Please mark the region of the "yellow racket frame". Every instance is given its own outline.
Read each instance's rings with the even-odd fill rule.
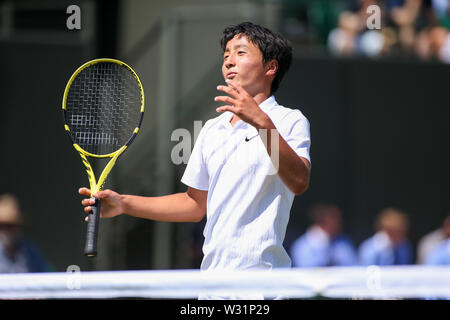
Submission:
[[[139,130],[143,117],[145,102],[145,97],[142,84],[136,72],[128,65],[120,60],[109,58],[99,58],[86,62],[76,70],[70,78],[65,88],[63,98],[62,107],[64,114],[64,128],[72,141],[74,147],[81,157],[89,179],[91,194],[91,196],[102,189],[108,175],[115,164],[118,157],[122,154],[135,138]],[[68,93],[74,80],[81,71],[92,65],[101,62],[106,62],[115,63],[125,67],[132,72],[139,85],[141,93],[141,116],[139,124],[135,129],[132,135],[126,144],[114,152],[107,154],[99,155],[90,153],[81,148],[78,144],[74,143],[70,132],[70,128],[67,122],[65,114]],[[99,158],[112,158],[110,160],[103,170],[97,182],[92,166],[86,157]]]

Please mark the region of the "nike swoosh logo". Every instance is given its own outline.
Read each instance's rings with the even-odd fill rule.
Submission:
[[[245,140],[247,142],[254,138],[258,136],[258,134],[250,138],[246,137]]]

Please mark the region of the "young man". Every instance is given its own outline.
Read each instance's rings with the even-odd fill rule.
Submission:
[[[101,217],[112,217],[125,213],[132,216],[161,221],[178,222],[199,222],[207,213],[207,220],[204,232],[205,240],[203,248],[204,257],[201,266],[201,270],[226,270],[267,269],[291,266],[291,260],[282,245],[294,196],[302,194],[309,185],[310,168],[309,151],[310,144],[309,123],[300,111],[281,107],[272,95],[277,89],[283,76],[290,66],[293,51],[285,39],[265,28],[247,22],[225,29],[221,43],[223,50],[222,72],[227,84],[216,87],[226,95],[218,95],[214,100],[225,104],[216,109],[221,115],[206,122],[198,137],[181,181],[188,186],[187,192],[158,197],[145,197],[119,194],[110,190],[100,191],[93,196],[102,199]],[[90,212],[94,200],[84,199],[85,212]],[[81,187],[80,194],[90,196],[90,190]]]

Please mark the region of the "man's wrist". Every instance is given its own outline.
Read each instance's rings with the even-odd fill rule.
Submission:
[[[121,194],[119,194],[119,200],[120,208],[119,212],[120,211],[119,215],[122,215],[129,211],[128,202],[127,203],[128,198],[127,195]]]
[[[265,115],[257,124],[256,129],[260,130],[263,129],[267,130],[276,129],[276,128],[269,116],[268,117],[266,113]]]

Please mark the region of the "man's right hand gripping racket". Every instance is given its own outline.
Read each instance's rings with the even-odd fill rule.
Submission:
[[[84,64],[76,70],[67,83],[64,93],[62,106],[65,130],[70,138],[74,147],[79,154],[86,169],[90,184],[91,196],[100,190],[117,159],[130,145],[136,137],[143,119],[144,109],[144,92],[143,87],[136,73],[126,63],[113,59],[95,59]],[[97,238],[101,204],[100,199],[96,199],[88,218],[85,249],[84,254],[92,257],[97,255]],[[88,157],[99,158],[111,158],[97,182]]]

